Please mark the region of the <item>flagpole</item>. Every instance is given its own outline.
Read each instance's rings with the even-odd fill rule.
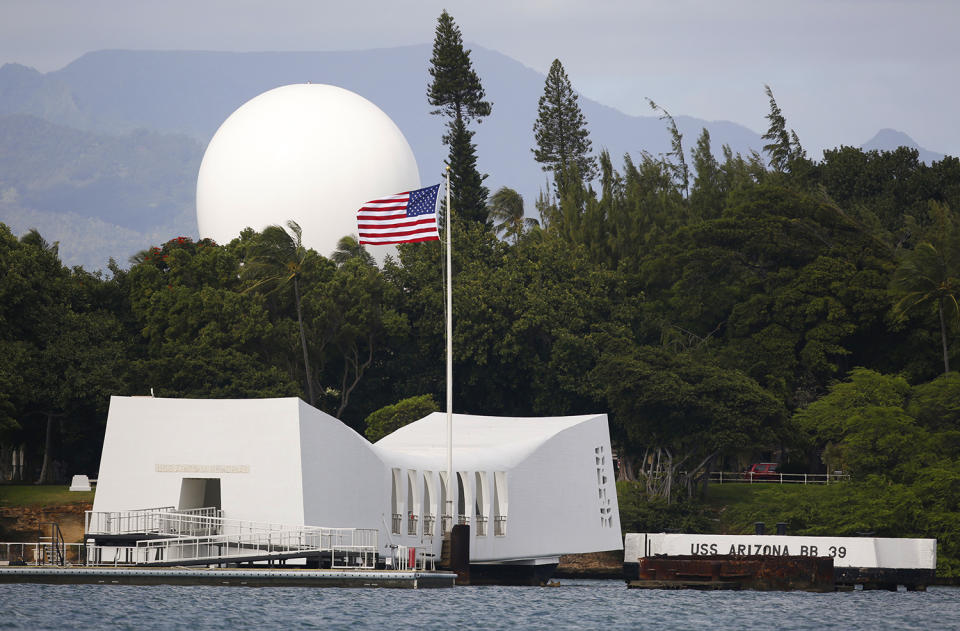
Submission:
[[[453,435],[453,404],[452,381],[452,292],[451,220],[450,166],[446,164],[446,286],[447,290],[446,301],[446,398],[447,420],[447,461],[448,487],[447,500],[451,517],[451,528],[454,522],[455,508],[453,497],[454,489],[458,488],[453,477],[452,453]]]

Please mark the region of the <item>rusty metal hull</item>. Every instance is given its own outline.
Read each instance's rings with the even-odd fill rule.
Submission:
[[[698,556],[670,556],[643,557],[638,560],[636,576],[626,576],[629,588],[727,590],[794,591],[831,592],[837,589],[834,577],[833,559],[828,557],[786,556],[752,556],[719,555],[706,558]]]

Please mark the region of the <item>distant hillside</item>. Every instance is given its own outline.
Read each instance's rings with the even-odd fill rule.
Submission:
[[[28,115],[0,116],[0,219],[19,233],[35,227],[50,241],[60,241],[63,261],[95,269],[104,266],[109,256],[114,256],[124,265],[129,255],[150,245],[152,240],[196,232],[195,205],[195,180],[203,149],[199,142],[189,137],[140,130],[119,136],[100,134],[68,128]]]
[[[921,147],[906,133],[892,129],[886,128],[880,130],[874,137],[860,147],[865,150],[892,151],[901,146],[917,149],[919,156],[919,160],[928,164],[942,160],[945,156],[942,154],[931,151]]]
[[[430,114],[425,96],[431,50],[428,44],[398,48],[350,52],[266,53],[103,51],[86,54],[59,71],[43,74],[15,63],[0,67],[0,115],[27,114],[62,126],[56,135],[66,155],[76,153],[68,145],[87,142],[95,136],[68,137],[65,126],[115,139],[107,142],[125,161],[142,154],[144,137],[151,138],[148,163],[130,168],[122,177],[98,166],[98,176],[89,182],[74,175],[61,177],[67,158],[55,159],[49,140],[21,146],[24,160],[36,166],[36,178],[47,183],[31,190],[29,207],[49,213],[73,212],[82,217],[94,217],[128,229],[146,230],[144,209],[158,203],[158,184],[165,183],[179,215],[182,202],[190,203],[201,151],[225,118],[247,100],[271,88],[297,82],[331,83],[355,91],[381,107],[399,125],[417,156],[422,182],[438,181],[446,149],[442,144],[443,120]],[[479,163],[491,191],[504,184],[515,188],[525,196],[528,214],[546,177],[532,156],[532,127],[545,76],[500,53],[474,46],[472,57],[493,106],[493,114],[476,129]],[[623,154],[669,152],[669,138],[663,122],[654,117],[632,117],[588,99],[581,99],[595,149],[607,148],[619,167]],[[725,142],[741,153],[763,146],[758,134],[740,125],[678,116],[677,120],[689,149],[704,125],[710,130],[716,153]],[[198,153],[188,152],[182,140],[165,140],[169,154],[164,154],[159,134],[183,134],[197,140]],[[25,124],[24,137],[41,129],[23,118],[6,118],[9,135],[11,125]],[[177,223],[172,235],[196,230],[193,220]],[[670,107],[667,96],[652,94],[659,101]],[[169,205],[157,215],[170,217]],[[20,160],[4,147],[10,161]],[[124,259],[129,253],[118,251],[115,255]],[[154,132],[143,137],[142,128]]]

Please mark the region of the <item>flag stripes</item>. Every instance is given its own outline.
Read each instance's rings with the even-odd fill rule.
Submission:
[[[439,240],[436,211],[439,185],[398,194],[365,203],[357,212],[359,240],[361,244],[381,245],[435,240]]]

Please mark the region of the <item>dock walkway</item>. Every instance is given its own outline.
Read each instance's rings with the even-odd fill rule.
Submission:
[[[356,588],[361,587],[401,588],[413,589],[454,587],[455,573],[384,570],[244,569],[160,568],[55,567],[9,566],[0,568],[0,584],[21,583],[147,585],[211,585],[265,587],[275,586],[330,587]]]

